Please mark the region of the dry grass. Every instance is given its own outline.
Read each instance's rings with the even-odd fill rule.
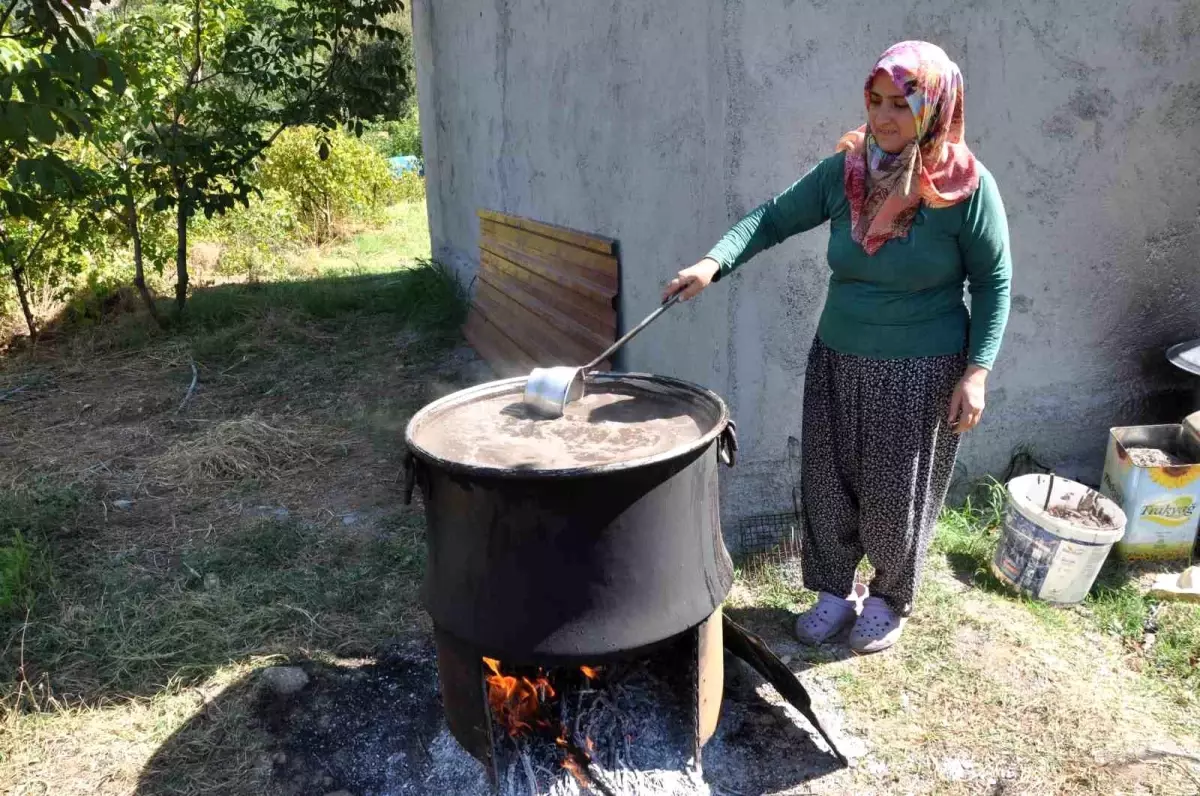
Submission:
[[[16,796],[88,796],[100,794],[155,793],[175,793],[261,796],[269,792],[269,766],[262,751],[265,739],[252,720],[253,699],[245,679],[254,668],[272,663],[271,659],[248,661],[223,668],[193,688],[165,691],[150,698],[128,699],[105,705],[64,707],[17,717],[10,711],[1,748],[5,756],[0,772],[21,772],[7,781]],[[160,754],[165,744],[172,751],[169,757]]]
[[[1129,573],[1112,571],[1085,605],[1061,610],[1010,595],[988,576],[985,565],[994,549],[999,510],[994,496],[944,517],[915,613],[900,645],[886,654],[857,657],[840,645],[804,648],[790,637],[791,612],[805,608],[814,597],[802,589],[798,564],[754,569],[735,583],[729,609],[758,628],[779,652],[791,656],[793,667],[841,699],[842,723],[865,742],[867,753],[850,772],[839,772],[812,786],[812,793],[1047,794],[1163,794],[1195,796],[1200,775],[1200,701],[1189,656],[1195,656],[1195,606],[1150,606]],[[1143,622],[1149,610],[1168,649],[1129,642],[1143,637]]]
[[[246,480],[277,481],[299,470],[319,463],[318,454],[328,447],[314,430],[299,431],[268,423],[255,415],[209,424],[193,437],[178,440],[164,453],[153,461],[152,469],[165,485],[187,488],[206,483],[228,483]]]
[[[859,658],[832,666],[850,715],[857,715],[871,738],[888,738],[872,755],[897,782],[924,781],[937,793],[972,793],[1001,784],[1005,793],[1108,794],[1130,785],[1110,763],[1159,744],[1172,748],[1198,741],[1184,711],[1153,694],[1154,688],[1123,664],[1120,646],[1111,639],[1079,632],[1056,632],[1031,619],[1023,608],[998,596],[958,590],[937,572],[923,592],[923,610],[910,624],[904,645],[892,655]],[[1187,794],[1187,779],[1177,771],[1165,768],[1146,775],[1155,793]]]
[[[416,598],[425,547],[420,513],[398,504],[401,429],[412,411],[462,378],[453,357],[455,295],[437,272],[400,273],[249,288],[226,286],[196,295],[190,324],[164,335],[128,318],[6,361],[0,369],[0,418],[0,535],[20,529],[38,566],[2,621],[0,645],[0,793],[37,794],[297,794],[310,785],[269,781],[269,748],[254,719],[254,692],[247,678],[257,667],[287,659],[357,657],[404,630],[428,631]],[[985,511],[961,524],[947,523],[911,626],[901,646],[886,655],[856,658],[837,648],[803,649],[788,637],[789,611],[808,602],[793,568],[762,568],[736,585],[729,609],[753,625],[809,679],[830,685],[841,704],[840,724],[867,743],[857,766],[800,787],[812,793],[1060,794],[1195,794],[1200,766],[1169,751],[1200,752],[1195,689],[1185,677],[1190,615],[1173,608],[1158,610],[1159,645],[1144,649],[1144,600],[1119,589],[1081,611],[1060,611],[1006,596],[973,576],[989,544]],[[197,363],[199,386],[183,412],[177,410],[191,382],[190,362]]]
[[[884,655],[856,656],[838,644],[806,649],[790,638],[791,613],[769,606],[799,607],[809,602],[793,575],[782,573],[772,582],[736,585],[732,611],[758,629],[806,680],[835,695],[842,715],[838,722],[863,743],[866,752],[852,768],[810,784],[811,793],[1017,794],[1082,796],[1086,794],[1147,793],[1195,796],[1194,778],[1200,775],[1200,751],[1200,732],[1195,696],[1134,670],[1119,639],[1094,631],[1085,617],[1059,610],[1057,624],[1033,616],[1025,603],[1001,594],[972,589],[956,579],[945,558],[937,553],[902,643]],[[1164,749],[1185,755],[1155,755]]]
[[[438,267],[419,265],[368,275],[252,287],[228,285],[194,294],[189,321],[164,334],[131,314],[80,333],[64,327],[55,340],[0,361],[0,429],[0,549],[20,530],[33,559],[47,564],[0,614],[0,792],[23,794],[264,794],[270,770],[246,674],[272,660],[363,656],[394,635],[427,627],[416,600],[424,545],[419,512],[398,504],[397,476],[403,453],[395,432],[440,382],[456,383],[462,358],[446,358],[457,341],[461,292]],[[198,385],[181,411],[193,374],[195,362]]]

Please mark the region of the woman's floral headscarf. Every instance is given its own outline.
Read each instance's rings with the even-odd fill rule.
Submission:
[[[852,238],[872,255],[890,239],[906,237],[921,203],[933,208],[952,206],[970,197],[979,185],[978,163],[964,141],[963,78],[958,67],[939,46],[920,41],[906,41],[893,45],[882,55],[866,80],[865,96],[868,103],[872,81],[881,72],[886,73],[905,96],[916,120],[916,139],[895,155],[882,151],[865,125],[842,136],[837,151],[846,151],[844,185],[851,208]]]

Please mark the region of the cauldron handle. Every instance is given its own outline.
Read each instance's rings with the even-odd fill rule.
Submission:
[[[410,452],[405,455],[404,464],[404,501],[405,505],[411,505],[416,485],[417,475],[417,470],[419,463],[415,456]]]
[[[730,420],[722,431],[718,438],[717,444],[718,456],[723,463],[732,468],[736,463],[738,444],[736,434],[736,426],[734,421]]]

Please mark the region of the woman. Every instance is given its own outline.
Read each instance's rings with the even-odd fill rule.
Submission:
[[[928,546],[951,476],[961,434],[977,426],[984,410],[986,380],[996,356],[1008,316],[1011,266],[1006,215],[994,180],[964,142],[963,85],[960,69],[934,44],[909,41],[888,48],[872,70],[865,86],[867,125],[844,135],[833,154],[784,192],[743,218],[702,261],[680,272],[664,293],[690,299],[766,248],[830,220],[828,259],[832,272],[826,302],[808,361],[803,404],[803,575],[805,587],[819,592],[817,603],[796,619],[799,640],[819,645],[853,624],[850,640],[853,650],[874,653],[896,643],[912,607]],[[865,600],[853,592],[855,570],[865,553],[876,570]],[[969,314],[963,300],[964,281],[972,295]]]

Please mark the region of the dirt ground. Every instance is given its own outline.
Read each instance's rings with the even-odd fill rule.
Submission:
[[[416,600],[424,547],[422,517],[400,500],[403,425],[424,402],[487,377],[487,370],[447,331],[394,312],[389,296],[408,302],[412,276],[397,271],[279,297],[227,296],[240,309],[177,334],[147,334],[137,328],[65,335],[31,353],[11,352],[0,371],[0,512],[39,545],[36,592],[27,612],[4,619],[0,790],[15,794],[274,794],[281,796],[381,793],[370,773],[429,746],[436,705],[430,670],[397,680],[395,649],[429,644],[429,626]],[[822,712],[853,752],[850,769],[799,766],[742,779],[726,793],[1173,794],[1200,794],[1200,695],[1145,673],[1127,648],[1071,611],[1046,611],[979,587],[942,554],[935,554],[918,608],[899,649],[874,657],[855,657],[841,644],[806,650],[791,639],[789,611],[807,599],[787,567],[741,579],[727,605],[732,616],[764,636],[818,697]],[[261,681],[266,666],[299,665],[308,678],[295,697],[281,698]],[[771,721],[752,719],[743,731],[754,737],[772,731]]]

